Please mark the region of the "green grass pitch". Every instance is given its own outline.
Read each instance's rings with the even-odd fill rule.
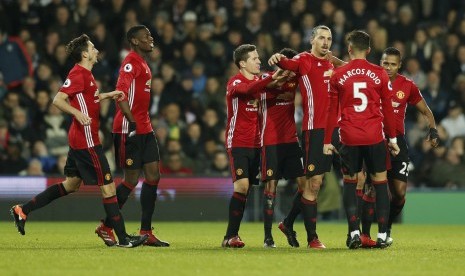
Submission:
[[[92,232],[98,222],[37,222],[31,221],[26,224],[26,235],[22,236],[17,233],[12,222],[0,222],[0,275],[196,275],[444,275],[465,275],[465,226],[395,225],[393,234],[394,245],[388,249],[349,250],[345,247],[346,225],[342,223],[318,223],[319,238],[327,246],[326,250],[310,250],[305,247],[306,236],[301,221],[295,226],[301,248],[290,248],[274,223],[273,233],[278,249],[263,249],[263,227],[261,223],[243,223],[240,233],[247,246],[242,249],[224,249],[220,246],[227,222],[206,222],[202,223],[186,222],[173,223],[169,222],[157,223],[155,233],[161,238],[171,242],[171,248],[140,247],[135,249],[109,248]],[[128,233],[136,232],[138,224],[134,222],[127,222]]]

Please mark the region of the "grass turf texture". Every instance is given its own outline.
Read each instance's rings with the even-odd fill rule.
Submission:
[[[224,249],[220,247],[226,226],[226,222],[204,223],[183,222],[175,223],[157,223],[155,234],[171,243],[171,248],[140,247],[133,249],[106,247],[103,243],[93,232],[98,222],[37,222],[31,221],[26,224],[26,236],[18,234],[12,222],[0,222],[0,275],[7,275],[189,275],[307,275],[314,273],[321,275],[367,275],[374,272],[378,275],[465,275],[465,226],[395,225],[393,235],[395,245],[386,249],[368,249],[348,250],[345,246],[347,225],[343,224],[319,223],[318,230],[321,241],[327,246],[326,250],[310,250],[306,248],[306,235],[301,221],[296,226],[300,248],[291,248],[275,223],[273,229],[277,249],[263,249],[263,225],[259,223],[244,223],[241,227],[241,236],[247,246],[242,249]],[[128,232],[136,231],[138,224],[130,221],[127,225]]]

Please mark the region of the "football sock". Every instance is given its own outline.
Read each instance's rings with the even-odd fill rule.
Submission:
[[[313,238],[317,236],[316,233],[317,210],[317,201],[312,201],[305,199],[302,195],[301,200],[301,208],[303,216],[305,228],[307,233],[307,241],[309,242],[314,239]]]
[[[117,186],[116,191],[116,195],[118,203],[119,209],[122,209],[130,194],[135,187],[127,182],[123,181],[122,181],[120,185]],[[108,215],[104,222],[104,226],[110,227],[111,223],[111,221],[109,221]]]
[[[370,236],[371,226],[373,221],[375,209],[375,198],[367,195],[364,195],[363,197],[361,217],[362,231],[363,234],[366,234]]]
[[[122,182],[117,188],[116,191],[119,208],[122,209],[130,194],[135,187],[127,182],[123,181]]]
[[[363,193],[363,189],[356,189],[357,204],[357,208],[358,212],[357,217],[358,219],[357,224],[360,225],[360,221],[362,214],[362,210],[363,199],[362,201]]]
[[[115,231],[116,235],[117,235],[120,242],[125,241],[126,236],[127,236],[126,232],[123,218],[120,212],[116,196],[111,196],[113,197],[105,198],[103,200],[104,207],[107,217],[106,221],[110,222],[108,223],[110,224],[106,226],[112,227]]]
[[[142,185],[140,200],[142,209],[141,224],[141,230],[151,230],[151,222],[155,207],[155,203],[157,198],[157,189],[159,180],[154,181],[145,181]]]
[[[44,191],[40,193],[33,198],[21,207],[23,211],[26,215],[35,210],[41,208],[45,206],[54,200],[60,197],[64,196],[68,194],[65,189],[62,183],[58,183],[60,184],[55,184],[49,187]]]
[[[268,192],[264,192],[264,204],[263,208],[264,224],[264,228],[265,240],[266,238],[270,238],[272,237],[271,228],[272,230],[272,225],[274,214],[275,199],[276,195],[275,193]]]
[[[374,185],[376,193],[376,213],[378,224],[378,233],[385,233],[387,230],[388,221],[389,217],[389,208],[390,210],[389,203],[390,205],[388,190],[387,180],[383,181],[378,182],[372,181]]]
[[[358,214],[357,207],[357,203],[356,190],[357,180],[344,180],[343,193],[343,202],[346,213],[347,220],[349,228],[349,233],[355,230],[359,230],[358,220],[357,216]]]
[[[229,220],[225,238],[230,238],[234,236],[238,235],[239,230],[241,221],[243,216],[244,208],[245,210],[246,198],[247,198],[245,194],[234,192],[231,198],[229,208]]]
[[[392,225],[393,222],[401,212],[402,211],[405,204],[405,198],[400,201],[394,200],[391,201],[389,218],[388,227],[388,229],[390,229]]]
[[[294,196],[291,209],[286,217],[283,222],[286,227],[291,230],[293,230],[293,227],[296,217],[300,214],[301,210],[301,199],[303,191],[299,189],[298,190]]]

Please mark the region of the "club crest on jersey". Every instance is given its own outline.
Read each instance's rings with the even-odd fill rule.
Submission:
[[[272,176],[274,172],[273,171],[272,169],[268,169],[266,173],[267,173],[267,176]]]
[[[315,170],[315,166],[312,164],[311,163],[308,167],[309,172],[310,171],[314,171]]]
[[[396,93],[396,97],[399,99],[403,99],[405,97],[405,93],[402,91],[397,91]]]
[[[129,64],[126,64],[123,68],[124,71],[127,72],[131,72],[133,68],[131,64],[127,63]]]
[[[236,175],[241,176],[243,174],[243,170],[240,168],[239,167],[236,171]]]
[[[133,164],[133,160],[131,159],[126,159],[126,165],[131,166]]]
[[[105,178],[108,182],[111,178],[111,175],[112,174],[108,173],[105,175]]]
[[[70,79],[66,79],[63,85],[63,87],[67,88],[68,87],[71,85],[71,80]]]
[[[258,99],[253,99],[255,100],[249,100],[247,103],[248,106],[252,106],[252,108],[250,107],[246,107],[246,111],[258,111],[258,101],[259,103]]]

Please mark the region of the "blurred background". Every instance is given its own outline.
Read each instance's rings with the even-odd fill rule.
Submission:
[[[42,190],[62,175],[68,149],[67,132],[71,118],[50,104],[73,64],[66,56],[65,45],[73,38],[86,32],[100,52],[100,62],[94,66],[93,73],[102,92],[114,90],[120,63],[129,50],[125,37],[126,32],[132,25],[145,24],[150,30],[157,46],[147,61],[152,71],[152,95],[149,113],[160,144],[162,180],[160,186],[166,188],[166,200],[170,194],[182,194],[194,201],[203,195],[206,199],[220,198],[219,210],[218,219],[225,219],[227,199],[232,191],[228,160],[224,149],[225,111],[225,82],[238,71],[232,61],[232,51],[242,43],[256,44],[262,61],[262,70],[269,70],[266,63],[269,56],[287,46],[300,52],[310,50],[309,37],[314,26],[324,24],[331,28],[333,37],[333,55],[347,59],[344,35],[354,29],[365,29],[372,37],[372,51],[368,60],[378,64],[383,50],[390,45],[398,48],[403,56],[401,73],[415,81],[436,118],[441,139],[441,145],[433,150],[425,139],[428,129],[424,120],[414,109],[408,109],[405,123],[411,158],[409,185],[411,191],[429,192],[464,197],[460,190],[465,188],[465,117],[463,112],[465,105],[465,0],[453,0],[224,0],[0,0],[0,176],[0,202],[17,197],[27,197]],[[340,182],[336,173],[329,173],[318,206],[323,218],[340,218]],[[101,110],[101,138],[107,157],[116,176],[121,176],[114,164],[111,130],[115,107],[112,101],[104,101]],[[296,190],[293,181],[281,181],[282,208],[287,211],[288,199]],[[302,114],[299,97],[297,97],[295,119],[300,129]],[[260,193],[258,188],[248,204],[259,204]],[[252,208],[250,219],[259,219],[259,213]],[[408,203],[406,211],[421,204]],[[191,188],[184,190],[181,184],[191,183]],[[95,194],[92,187],[82,193]],[[184,202],[196,207],[200,199],[195,202]]]

